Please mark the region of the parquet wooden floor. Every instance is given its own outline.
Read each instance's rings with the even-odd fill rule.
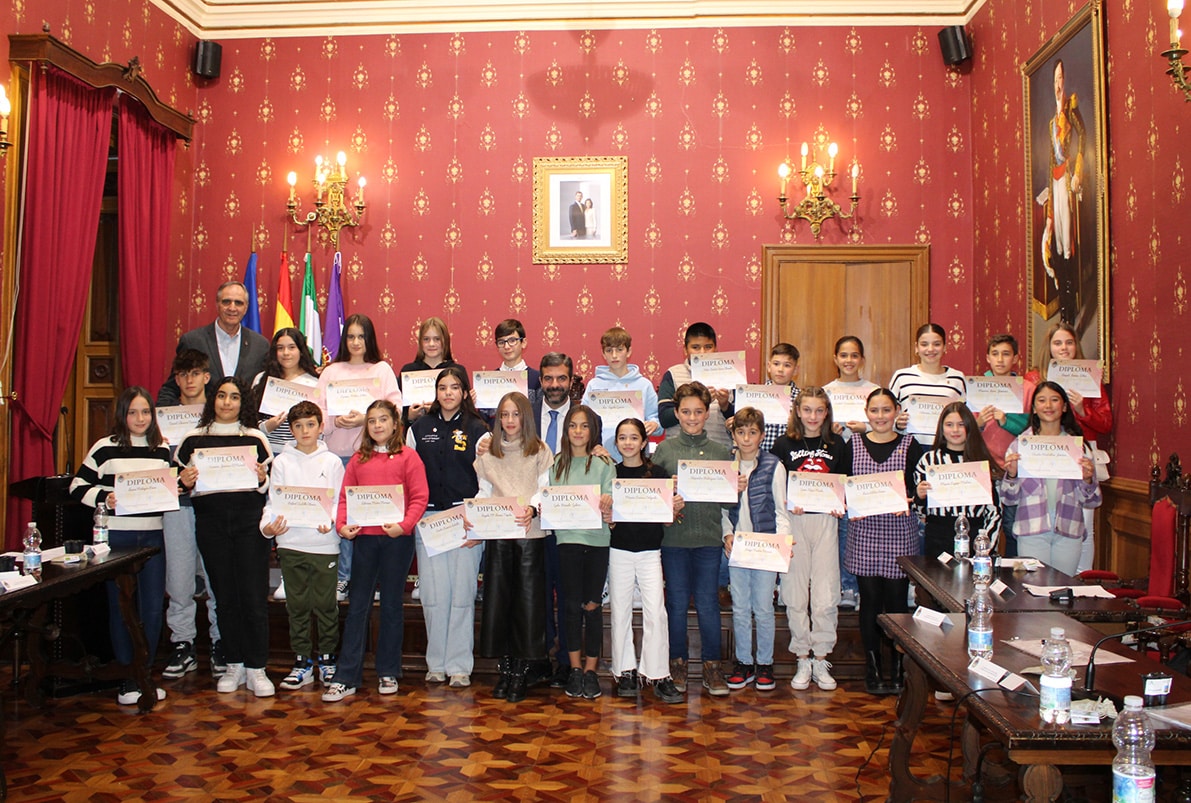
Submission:
[[[406,677],[397,696],[381,697],[370,684],[344,704],[323,704],[315,687],[259,700],[244,692],[220,695],[202,670],[180,681],[164,682],[170,695],[154,712],[140,717],[105,694],[56,700],[43,712],[6,698],[7,742],[3,756],[12,801],[250,800],[254,801],[511,800],[884,800],[888,787],[887,763],[896,698],[869,697],[856,682],[841,683],[836,692],[793,692],[782,677],[775,692],[740,691],[714,700],[691,687],[686,704],[664,705],[647,692],[636,701],[614,697],[610,677],[603,676],[604,696],[596,701],[571,700],[557,690],[535,689],[524,703],[515,705],[489,699],[486,678],[461,691]],[[944,772],[951,707],[933,703],[921,737],[920,772]]]

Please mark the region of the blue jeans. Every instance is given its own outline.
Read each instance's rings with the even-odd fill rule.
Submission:
[[[111,530],[109,534],[110,546],[114,548],[135,548],[155,546],[163,550],[147,561],[144,566],[135,576],[136,582],[135,602],[148,648],[148,667],[152,669],[162,628],[166,569],[163,532],[159,529],[143,531],[123,531]],[[121,665],[131,665],[133,658],[133,645],[119,606],[119,591],[115,581],[107,581],[110,634],[114,657]]]
[[[354,546],[355,541],[347,539],[341,538],[339,542],[339,556],[337,570],[337,579],[340,581],[350,581]],[[345,468],[346,468],[351,459],[350,455],[346,457],[341,456],[341,460]]]
[[[998,551],[1005,557],[1018,557],[1017,539],[1013,532],[1017,511],[1017,505],[1002,505],[1001,513],[1002,543],[1001,547]]]
[[[859,592],[856,576],[844,567],[844,560],[848,530],[848,518],[846,515],[839,519],[838,528],[840,579],[841,591],[845,591],[850,590],[854,592]]]
[[[349,687],[358,687],[362,680],[363,655],[368,633],[375,588],[380,583],[380,616],[375,661],[377,677],[402,677],[401,661],[403,640],[403,600],[405,584],[415,550],[414,536],[361,535],[355,538],[355,549],[362,562],[356,570],[348,592],[349,608],[344,627],[344,633],[335,680]]]
[[[721,546],[695,547],[668,547],[662,546],[662,560],[665,583],[665,601],[668,618],[670,658],[687,660],[689,656],[686,631],[688,606],[693,597],[697,616],[701,642],[701,660],[706,661],[721,661],[720,610],[718,600],[718,575],[722,550]]]
[[[747,664],[773,665],[775,630],[774,593],[778,573],[730,566],[730,587],[733,605],[733,624],[736,661]],[[756,641],[755,662],[752,649],[754,620],[756,631]]]

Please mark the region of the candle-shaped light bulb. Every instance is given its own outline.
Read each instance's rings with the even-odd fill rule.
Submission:
[[[0,84],[0,116],[7,117],[11,114],[11,104],[6,94],[5,87]]]
[[[345,167],[347,159],[346,153],[342,151],[339,151],[336,158],[338,166],[337,176],[346,180],[347,173]]]
[[[358,179],[358,184],[357,205],[364,206],[364,189],[366,185],[366,178],[361,175]]]
[[[785,198],[787,189],[788,179],[791,173],[791,169],[788,163],[784,162],[779,165],[777,172],[780,178],[780,196]]]
[[[1168,0],[1167,7],[1168,13],[1170,17],[1170,39],[1173,48],[1177,48],[1181,41],[1181,33],[1178,27],[1179,18],[1183,10],[1184,4],[1183,0]]]
[[[833,142],[828,146],[829,164],[828,171],[834,173],[834,160],[838,152],[838,145]]]
[[[296,191],[297,173],[292,171],[287,174],[287,182],[289,186],[289,200],[291,204],[296,203]]]
[[[806,169],[807,162],[807,158],[809,151],[809,147],[807,142],[803,142],[801,146],[801,165],[802,171]]]
[[[859,170],[859,164],[854,162],[851,169],[852,185],[852,195],[857,196],[857,185]]]

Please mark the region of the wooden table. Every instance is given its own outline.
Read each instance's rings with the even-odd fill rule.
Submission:
[[[982,733],[1001,744],[1009,759],[1019,767],[1019,781],[1024,800],[1049,801],[1056,798],[1062,789],[1061,765],[1110,765],[1115,756],[1109,721],[1097,726],[1043,724],[1039,718],[1037,697],[1007,692],[969,671],[963,617],[950,613],[954,626],[945,629],[915,621],[911,614],[881,614],[879,624],[907,656],[905,689],[898,701],[896,731],[890,750],[890,801],[941,800],[949,782],[952,801],[972,799],[967,784],[937,777],[921,779],[910,768],[914,739],[924,714],[932,683],[953,695],[969,712],[963,733],[964,777],[971,779]],[[994,617],[994,662],[1012,672],[1039,665],[1039,659],[1001,642],[1009,638],[1036,639],[1048,637],[1051,626],[1065,627],[1067,638],[1093,644],[1103,633],[1060,613],[1036,613],[1029,615]],[[1133,658],[1130,663],[1097,664],[1096,694],[1115,699],[1118,707],[1126,694],[1142,694],[1142,674],[1165,669],[1161,664],[1112,641],[1100,649]],[[1191,765],[1191,730],[1159,730],[1154,759],[1158,765]],[[1191,701],[1191,678],[1175,674],[1169,704]],[[1079,667],[1075,687],[1082,688],[1085,667]],[[988,689],[963,699],[970,691]]]
[[[1117,622],[1142,620],[1145,616],[1132,600],[1088,597],[1077,597],[1070,603],[1053,602],[1047,597],[1033,596],[1024,587],[1025,582],[1032,585],[1081,587],[1085,585],[1081,580],[1047,566],[1030,572],[1018,571],[1005,567],[994,568],[994,580],[1002,580],[1014,594],[1004,596],[990,593],[995,611],[1009,613],[1059,612],[1085,622]],[[897,557],[898,566],[915,582],[920,594],[924,592],[938,604],[930,606],[951,612],[963,612],[973,590],[971,562],[955,560],[945,565],[934,557],[918,555]]]

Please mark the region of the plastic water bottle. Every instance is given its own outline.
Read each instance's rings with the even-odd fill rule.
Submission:
[[[41,578],[42,559],[41,546],[42,538],[35,522],[28,522],[23,539],[24,549],[23,553],[22,574]]]
[[[965,513],[961,512],[957,518],[954,527],[955,533],[953,550],[955,558],[965,559],[969,557],[970,551],[970,526]]]
[[[105,544],[109,542],[109,517],[108,510],[105,503],[101,501],[96,507],[94,512],[93,519],[92,544]]]
[[[986,584],[976,584],[974,593],[969,601],[968,638],[968,653],[971,658],[991,658],[993,654],[993,635],[992,622],[993,610],[992,601]]]
[[[1072,660],[1072,652],[1063,628],[1053,627],[1050,632],[1050,638],[1045,641],[1041,655],[1042,668],[1039,711],[1042,722],[1064,724],[1070,721],[1072,681],[1070,671]]]
[[[972,562],[973,581],[978,584],[991,584],[992,580],[991,538],[982,530],[973,541],[974,555]]]
[[[1119,714],[1113,727],[1112,740],[1118,751],[1112,764],[1113,780],[1113,803],[1154,803],[1156,789],[1156,770],[1150,754],[1155,744],[1155,735],[1151,722],[1142,707],[1143,701],[1140,696],[1131,695],[1124,698],[1124,710]]]

